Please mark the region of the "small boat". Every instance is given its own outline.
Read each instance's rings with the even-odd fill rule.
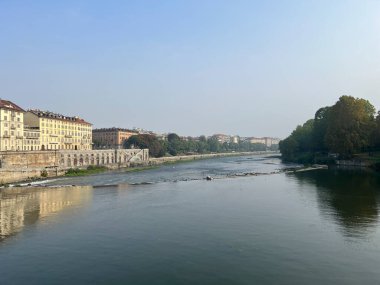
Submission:
[[[214,179],[210,176],[208,176],[207,175],[206,180],[210,181]]]

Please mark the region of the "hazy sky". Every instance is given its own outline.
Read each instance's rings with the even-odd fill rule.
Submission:
[[[174,131],[181,135],[209,135],[215,133],[238,134],[245,136],[272,136],[285,137],[297,125],[312,117],[319,107],[333,104],[343,94],[369,99],[378,110],[380,106],[380,1],[347,0],[285,1],[191,0],[79,1],[30,1],[0,0],[0,98],[11,100],[23,107],[45,109],[69,115],[78,115],[93,123],[95,127],[140,127],[159,132]]]

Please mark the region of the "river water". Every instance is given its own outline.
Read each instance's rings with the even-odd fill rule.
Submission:
[[[50,181],[43,187],[0,189],[0,284],[220,284],[380,284],[380,230],[379,223],[380,175],[368,171],[348,170],[319,170],[291,173],[280,172],[286,167],[278,158],[253,156],[212,159],[165,166],[156,169],[131,173],[119,172],[76,178],[64,178]],[[215,177],[211,182],[203,179],[208,175]],[[58,185],[76,185],[64,187]]]

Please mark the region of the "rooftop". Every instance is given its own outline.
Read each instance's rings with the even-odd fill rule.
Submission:
[[[25,112],[25,110],[24,110],[20,107],[12,102],[7,100],[4,100],[0,99],[0,107],[1,109],[5,109],[21,112]]]
[[[82,119],[76,116],[72,117],[71,116],[67,116],[56,113],[55,113],[48,111],[44,111],[37,109],[29,109],[28,112],[30,112],[38,116],[39,117],[57,119],[55,120],[71,121],[84,124],[91,125],[93,124],[89,123]]]
[[[123,128],[119,128],[114,127],[110,128],[103,128],[93,129],[93,132],[113,132],[117,131],[124,132],[139,133],[135,130],[132,130]]]

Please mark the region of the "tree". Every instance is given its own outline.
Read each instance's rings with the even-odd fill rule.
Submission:
[[[282,157],[285,161],[293,161],[296,159],[296,155],[298,152],[299,146],[298,148],[298,143],[294,137],[290,136],[285,139],[281,141],[280,140],[279,146]]]
[[[199,137],[199,141],[202,142],[207,142],[207,140],[206,136],[202,135]]]
[[[221,146],[219,142],[219,141],[215,138],[212,137],[207,140],[208,147],[211,152],[219,152]]]
[[[168,141],[170,142],[179,141],[180,139],[180,138],[177,134],[173,133],[169,133],[171,134],[168,134]]]
[[[313,141],[314,121],[312,118],[305,123],[301,126],[299,125],[292,133],[289,137],[284,140],[280,142],[279,147],[281,152],[284,159],[290,161],[296,160],[296,159],[299,154],[313,152]]]
[[[331,111],[331,107],[323,107],[318,110],[315,115],[314,120],[313,138],[313,142],[314,150],[317,151],[327,151],[326,138],[325,138],[329,121],[329,119]]]
[[[367,100],[351,97],[353,96],[342,96],[336,104],[332,106],[329,115],[328,124],[326,132],[326,145],[330,151],[340,154],[343,157],[350,157],[355,153],[360,151],[370,146],[370,137],[375,125],[374,114],[375,116],[375,108]]]
[[[379,111],[376,118],[375,126],[372,133],[372,138],[373,146],[378,150],[380,150],[380,111]]]
[[[181,152],[183,147],[182,146],[182,142],[180,138],[177,134],[173,133],[170,133],[168,136],[168,151],[170,155],[176,156],[179,153],[177,152]]]
[[[161,157],[165,155],[166,150],[162,142],[158,140],[156,136],[145,134],[141,134],[143,135],[135,135],[130,137],[123,145],[127,148],[135,147],[142,148],[148,148],[150,156],[155,157]]]

